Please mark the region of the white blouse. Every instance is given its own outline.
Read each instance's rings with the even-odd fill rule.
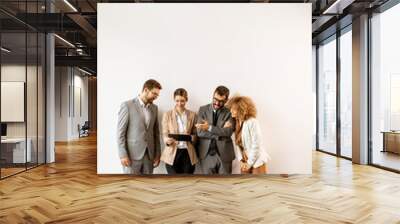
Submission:
[[[266,150],[262,143],[262,139],[260,126],[258,120],[254,118],[251,118],[243,122],[241,137],[242,137],[242,143],[245,151],[248,157],[247,163],[252,167],[256,168],[266,163],[270,160],[270,157],[266,151]]]
[[[186,134],[187,119],[187,117],[186,112],[183,112],[182,115],[179,115],[178,111],[176,114],[176,117],[178,126],[178,130],[179,134]],[[187,148],[187,143],[184,141],[178,141],[178,143],[177,148],[178,148],[182,149]]]

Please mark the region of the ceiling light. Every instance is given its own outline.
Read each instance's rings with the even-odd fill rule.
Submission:
[[[65,4],[67,4],[74,12],[78,12],[78,11],[68,0],[64,0]]]
[[[3,51],[7,53],[10,53],[12,51],[4,47],[1,47],[1,51]]]
[[[346,8],[354,2],[356,0],[337,0],[326,9],[324,11],[322,14],[342,14],[344,9]]]
[[[79,70],[84,73],[90,75],[91,76],[93,75],[89,72],[78,67],[78,71]]]
[[[53,35],[68,45],[74,48],[75,48],[75,45],[74,45],[70,42],[60,36],[56,34]]]

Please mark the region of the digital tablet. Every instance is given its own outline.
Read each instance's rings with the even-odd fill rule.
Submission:
[[[185,134],[168,134],[168,137],[172,138],[178,141],[186,141],[190,142],[192,139],[191,135]]]

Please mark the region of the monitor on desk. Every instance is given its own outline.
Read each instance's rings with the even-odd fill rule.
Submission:
[[[3,138],[7,136],[7,124],[5,123],[1,123],[1,137]]]

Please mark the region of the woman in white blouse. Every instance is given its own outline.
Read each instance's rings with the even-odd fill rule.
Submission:
[[[236,121],[235,134],[235,143],[239,148],[242,154],[241,165],[241,173],[262,174],[267,173],[267,164],[270,158],[262,144],[261,139],[262,141],[260,126],[258,121],[256,118],[256,108],[254,103],[249,97],[241,96],[233,96],[229,101],[227,105],[231,112],[232,116]]]

